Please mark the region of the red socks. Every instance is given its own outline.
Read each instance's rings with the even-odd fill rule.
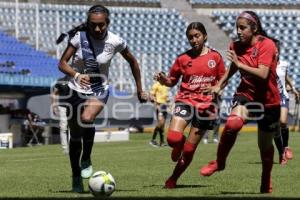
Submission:
[[[182,156],[177,163],[176,167],[175,168],[171,177],[170,178],[176,181],[189,165],[191,162],[193,158],[193,156],[197,147],[197,145],[187,142],[184,145],[183,149]]]
[[[236,115],[230,115],[228,118],[223,131],[221,137],[218,147],[217,154],[217,161],[219,169],[220,170],[224,169],[225,167],[226,160],[228,155],[236,140],[238,132],[240,131],[243,126],[244,122],[243,118],[240,117]]]

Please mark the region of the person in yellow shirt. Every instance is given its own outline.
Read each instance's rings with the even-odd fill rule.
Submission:
[[[155,104],[157,120],[157,124],[154,130],[153,134],[152,139],[149,144],[155,147],[162,146],[167,146],[164,142],[164,129],[165,123],[167,116],[167,109],[169,100],[168,98],[169,88],[165,86],[160,84],[159,82],[155,82],[152,87],[150,94],[150,100]],[[156,141],[157,132],[160,136],[160,142],[159,145]]]

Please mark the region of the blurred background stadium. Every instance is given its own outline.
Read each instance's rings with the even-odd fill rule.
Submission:
[[[0,115],[1,133],[10,132],[14,134],[14,146],[22,146],[22,124],[25,117],[26,109],[37,114],[45,123],[45,131],[44,135],[50,138],[49,143],[55,143],[57,120],[51,118],[50,111],[50,99],[49,94],[54,83],[58,78],[64,76],[57,68],[58,60],[67,43],[65,42],[57,46],[55,42],[60,33],[66,32],[86,19],[86,12],[91,5],[99,3],[108,7],[111,12],[111,21],[110,30],[126,39],[129,47],[140,63],[144,88],[149,91],[153,83],[153,74],[158,71],[168,71],[176,57],[189,48],[185,34],[185,30],[188,23],[194,21],[202,21],[208,30],[208,40],[207,45],[216,49],[224,56],[230,41],[236,37],[235,28],[235,18],[242,10],[253,10],[258,13],[268,34],[280,40],[282,45],[282,58],[290,62],[289,74],[293,79],[296,87],[300,88],[299,70],[300,56],[300,0],[254,0],[250,1],[242,0],[104,0],[100,1],[92,0],[16,0],[6,1],[0,0],[0,102],[1,106]],[[135,90],[133,79],[128,64],[118,55],[111,63],[109,80],[113,83],[111,88],[113,92],[107,105],[108,119],[105,124],[104,128],[121,127],[125,128],[137,124],[144,127],[150,127],[155,123],[154,109],[151,103],[133,108],[141,111],[126,114],[118,119],[113,118],[109,112],[114,103],[119,101],[118,95],[124,95],[133,94]],[[222,109],[228,109],[230,100],[239,82],[239,78],[237,74],[230,82],[223,94],[224,103]],[[137,102],[135,96],[121,100],[133,103]],[[170,90],[172,100],[177,88]],[[105,116],[99,116],[99,124]],[[294,105],[289,112],[294,113]],[[291,104],[294,102],[292,97]]]

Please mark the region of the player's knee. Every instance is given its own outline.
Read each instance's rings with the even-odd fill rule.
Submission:
[[[227,120],[226,124],[225,125],[227,130],[231,132],[239,132],[243,126],[244,124],[244,119],[242,117],[235,115],[230,115]]]
[[[280,128],[287,128],[287,123],[285,122],[280,122]]]
[[[178,131],[170,130],[169,129],[167,136],[167,140],[168,144],[172,147],[176,146],[182,143],[185,139],[183,133]]]
[[[94,122],[95,118],[94,115],[87,113],[85,113],[81,115],[81,121],[84,123],[90,123]]]

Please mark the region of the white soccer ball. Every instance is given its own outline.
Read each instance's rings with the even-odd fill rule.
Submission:
[[[96,197],[106,196],[106,197],[111,195],[115,190],[116,184],[114,179],[112,175],[111,174],[104,171],[97,171],[90,177],[88,186],[91,193]]]

